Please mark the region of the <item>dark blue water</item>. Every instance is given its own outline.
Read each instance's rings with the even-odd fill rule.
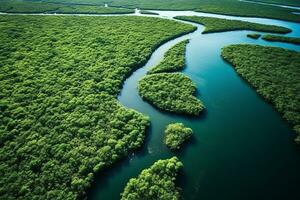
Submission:
[[[120,102],[127,107],[132,108],[150,117],[151,123],[143,149],[116,164],[113,168],[107,170],[97,177],[89,196],[89,200],[104,199],[119,199],[120,195],[129,179],[137,176],[144,169],[150,166],[159,159],[164,159],[176,155],[184,163],[184,168],[178,179],[178,184],[183,190],[183,198],[188,199],[195,199],[212,200],[216,199],[245,200],[261,199],[268,200],[300,200],[300,148],[293,141],[295,136],[291,128],[272,107],[267,103],[244,81],[239,77],[231,66],[223,61],[220,56],[221,48],[231,44],[244,43],[283,47],[300,51],[300,46],[275,42],[268,42],[261,40],[253,40],[245,36],[252,31],[238,31],[201,35],[202,26],[198,26],[198,30],[193,33],[168,42],[155,51],[148,63],[142,68],[138,70],[124,83],[124,87],[119,97]],[[206,106],[206,110],[199,118],[189,118],[184,116],[168,114],[158,111],[140,98],[136,89],[138,80],[142,78],[149,69],[161,61],[165,52],[174,45],[185,39],[190,39],[186,53],[186,67],[183,72],[191,78],[198,88],[198,98],[202,100]],[[174,122],[182,122],[193,129],[195,133],[193,139],[178,153],[171,153],[163,143],[163,132],[166,125]],[[251,18],[238,18],[244,20],[284,26],[295,30],[288,36],[300,36],[299,24],[275,20]],[[175,12],[159,11],[160,15],[168,18],[177,15],[190,15],[189,12]],[[219,16],[208,14],[198,14],[200,15]]]

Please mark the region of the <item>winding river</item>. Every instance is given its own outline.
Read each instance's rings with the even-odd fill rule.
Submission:
[[[177,181],[182,190],[184,199],[221,200],[219,199],[242,200],[262,199],[267,200],[300,200],[300,175],[299,171],[300,163],[300,148],[293,141],[295,136],[290,127],[273,108],[270,104],[266,103],[248,84],[239,77],[231,66],[223,61],[220,55],[221,48],[227,45],[243,43],[275,46],[300,51],[300,46],[275,42],[268,42],[260,39],[254,40],[245,36],[253,31],[236,31],[201,35],[204,26],[190,23],[198,27],[197,31],[167,42],[158,48],[152,55],[146,65],[134,72],[125,82],[118,99],[125,106],[136,110],[150,117],[151,123],[143,149],[122,160],[96,177],[88,196],[89,200],[103,199],[108,200],[116,200],[120,198],[120,194],[129,179],[137,176],[144,169],[150,166],[159,159],[169,158],[175,155],[183,162],[184,168]],[[136,89],[138,82],[146,73],[149,69],[159,63],[168,49],[179,42],[186,39],[190,39],[186,52],[186,67],[182,72],[190,77],[197,86],[198,90],[197,97],[203,101],[207,110],[197,118],[189,118],[185,116],[165,113],[154,108],[140,98]],[[193,129],[195,133],[193,139],[180,152],[174,153],[170,152],[163,143],[163,132],[166,125],[175,122],[182,122]],[[170,19],[179,15],[192,15],[216,17],[283,26],[288,27],[294,31],[287,36],[300,36],[299,24],[278,20],[259,18],[236,17],[187,11],[154,11],[160,16],[151,16]],[[135,15],[141,15],[137,9]],[[88,16],[83,14],[76,14],[80,16]],[[74,14],[59,14],[63,15],[76,15]]]
[[[178,180],[178,184],[182,189],[184,199],[207,199],[212,200],[216,199],[247,200],[259,199],[272,200],[280,199],[299,200],[300,175],[299,171],[300,161],[300,149],[293,141],[295,136],[291,128],[272,107],[267,103],[244,81],[238,76],[230,65],[224,62],[220,56],[221,48],[227,45],[241,43],[256,44],[281,47],[300,51],[300,46],[275,42],[269,42],[247,38],[246,34],[253,31],[237,31],[202,35],[203,26],[190,23],[198,27],[197,31],[170,41],[159,47],[153,54],[145,66],[137,70],[125,81],[123,89],[118,98],[121,103],[127,107],[132,108],[150,117],[151,123],[143,149],[116,164],[97,177],[88,196],[90,200],[103,199],[115,200],[120,198],[120,194],[129,179],[137,176],[144,169],[150,166],[159,159],[164,159],[176,155],[184,163],[184,169]],[[193,118],[161,112],[142,100],[139,95],[136,88],[139,80],[144,76],[149,69],[161,61],[166,51],[179,42],[186,39],[190,39],[186,52],[186,67],[183,73],[190,77],[196,84],[199,90],[197,95],[204,103],[207,109],[199,118]],[[175,122],[182,122],[193,129],[195,133],[193,139],[180,152],[174,153],[170,152],[163,143],[163,132],[166,125]],[[159,13],[161,18],[171,18],[178,15],[193,15],[217,17],[284,26],[294,30],[287,36],[300,36],[299,24],[277,20],[237,17],[201,13],[189,11],[152,11]]]

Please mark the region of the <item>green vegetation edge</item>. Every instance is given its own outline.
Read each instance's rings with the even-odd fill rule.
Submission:
[[[289,43],[293,44],[300,45],[300,38],[296,37],[289,37],[276,35],[266,34],[267,35],[263,35],[262,39],[267,41],[274,42],[278,42]]]
[[[188,16],[187,16],[176,16],[175,19],[183,20],[186,21],[200,24],[205,26],[205,28],[203,32],[202,31],[203,34],[208,33],[213,33],[229,31],[242,30],[248,30],[265,32],[278,33],[290,33],[292,30],[288,28],[272,25],[267,25],[256,23],[249,22],[238,20],[232,20],[219,18],[211,17]]]
[[[224,60],[231,64],[239,75],[249,83],[266,100],[274,105],[277,111],[283,115],[283,118],[287,120],[293,126],[295,131],[298,135],[295,141],[300,145],[300,115],[299,111],[300,103],[300,93],[299,95],[300,87],[300,53],[295,51],[285,49],[276,47],[268,47],[256,45],[238,44],[240,45],[231,45],[223,48],[221,54]]]
[[[165,136],[164,141],[167,146],[172,150],[177,150],[181,148],[182,144],[188,140],[192,135],[193,134],[193,130],[191,128],[185,127],[183,123],[174,123],[168,125],[165,130]]]
[[[173,157],[169,159],[161,160],[156,161],[153,165],[146,169],[141,172],[137,178],[131,178],[128,182],[124,189],[124,190],[121,194],[121,200],[138,200],[145,199],[166,200],[168,199],[177,200],[181,199],[180,188],[176,187],[175,182],[178,172],[182,169],[183,165],[178,159],[177,157]]]

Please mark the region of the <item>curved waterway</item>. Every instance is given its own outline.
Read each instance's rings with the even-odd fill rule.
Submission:
[[[197,31],[167,42],[157,49],[152,55],[147,64],[133,73],[125,82],[118,99],[125,106],[136,110],[150,117],[152,125],[147,133],[147,138],[142,149],[117,163],[113,167],[103,171],[96,177],[88,196],[90,200],[102,199],[107,200],[117,200],[129,179],[137,176],[143,169],[147,168],[159,159],[164,159],[176,156],[183,162],[184,168],[178,179],[177,183],[182,189],[183,199],[224,200],[251,200],[255,199],[274,200],[300,200],[300,175],[299,171],[300,163],[300,148],[293,141],[295,135],[289,126],[273,108],[270,104],[266,103],[248,84],[239,77],[231,66],[223,61],[220,56],[221,48],[227,45],[245,43],[280,47],[300,51],[300,46],[276,42],[268,42],[260,39],[254,40],[246,37],[246,33],[252,33],[252,31],[236,31],[201,35],[204,26],[189,23],[198,27]],[[182,72],[191,78],[198,88],[197,97],[204,102],[206,109],[199,118],[189,118],[185,116],[165,113],[154,108],[140,98],[137,91],[137,83],[146,73],[149,69],[159,63],[168,49],[179,42],[186,39],[190,39],[186,52],[186,67]],[[180,151],[175,153],[168,150],[163,143],[163,132],[166,125],[175,122],[182,122],[193,129],[195,133],[191,141]],[[182,15],[206,16],[240,20],[288,27],[294,31],[286,36],[300,36],[299,24],[277,20],[228,16],[188,11],[152,11],[160,14],[157,16],[150,16],[171,19],[175,16]],[[102,16],[104,15],[75,14],[59,14],[63,15],[92,16]],[[129,15],[141,15],[137,9],[135,14]],[[41,13],[32,15],[54,15]],[[31,15],[25,13],[19,15]]]
[[[273,108],[270,104],[266,103],[248,84],[239,77],[231,66],[223,61],[220,56],[221,48],[227,45],[242,43],[276,46],[300,51],[300,46],[247,38],[246,34],[253,31],[237,31],[202,35],[203,26],[192,24],[198,27],[197,31],[170,41],[158,48],[153,54],[145,66],[137,70],[125,81],[123,89],[118,98],[121,103],[128,108],[132,108],[150,117],[151,123],[144,146],[141,150],[117,163],[112,168],[108,169],[97,176],[88,196],[90,200],[102,199],[117,200],[129,179],[137,176],[143,169],[147,168],[159,159],[164,159],[176,156],[184,163],[184,170],[179,176],[177,183],[182,189],[184,199],[210,199],[250,200],[257,199],[274,200],[278,199],[299,200],[300,176],[299,170],[300,164],[300,149],[293,141],[295,135],[289,126]],[[190,39],[186,52],[186,67],[182,72],[190,77],[197,86],[198,90],[197,97],[203,101],[207,110],[197,118],[189,118],[185,116],[169,114],[158,110],[142,100],[138,94],[137,87],[138,82],[150,68],[158,64],[162,59],[167,50],[179,42],[186,39]],[[163,143],[163,132],[166,125],[175,122],[182,122],[193,129],[195,133],[193,139],[180,151],[175,153],[168,150]],[[237,17],[192,12],[188,11],[154,11],[164,18],[171,18],[177,15],[192,15],[211,16],[284,26],[294,30],[287,36],[300,36],[299,24],[277,20]]]
[[[178,179],[178,184],[182,189],[184,199],[210,199],[251,200],[255,199],[274,200],[299,200],[300,175],[299,171],[300,161],[300,149],[293,141],[295,135],[288,125],[275,110],[260,97],[256,93],[249,85],[238,76],[230,65],[224,62],[220,56],[221,48],[227,45],[243,43],[275,46],[300,51],[300,46],[276,42],[268,42],[260,39],[254,40],[246,37],[246,34],[253,31],[236,31],[201,35],[204,26],[193,24],[199,28],[195,32],[178,38],[164,44],[155,51],[145,66],[136,71],[125,81],[123,89],[118,98],[123,105],[136,110],[150,117],[151,123],[143,149],[116,164],[96,177],[87,199],[94,200],[99,199],[116,200],[120,198],[120,194],[130,178],[135,177],[144,169],[150,166],[159,159],[164,159],[176,155],[184,163],[184,168]],[[204,103],[207,109],[199,118],[189,118],[185,116],[168,114],[158,111],[140,98],[136,89],[138,81],[144,76],[149,69],[159,63],[163,58],[165,52],[175,44],[186,39],[190,39],[186,52],[186,68],[182,71],[193,80],[199,90],[197,95]],[[178,153],[171,153],[163,143],[163,132],[166,125],[174,122],[182,122],[191,127],[195,132],[193,139]],[[171,19],[175,16],[181,15],[192,16],[190,15],[216,17],[230,19],[237,19],[252,22],[283,26],[288,27],[294,31],[286,36],[300,36],[299,24],[278,20],[259,18],[238,17],[188,11],[151,11],[159,13],[159,16],[147,16]],[[109,15],[97,14],[56,14],[66,16],[72,15],[81,16],[119,16],[124,14]],[[34,14],[21,13],[17,15],[56,15],[43,13]],[[127,15],[142,15],[137,9],[134,14]]]

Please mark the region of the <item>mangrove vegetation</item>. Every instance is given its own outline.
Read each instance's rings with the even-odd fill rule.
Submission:
[[[165,132],[165,137],[164,141],[167,146],[172,150],[175,150],[180,149],[181,145],[191,137],[193,133],[192,129],[184,126],[184,124],[180,123],[173,123],[175,124],[170,124],[166,127]]]
[[[188,40],[185,40],[175,45],[170,49],[168,50],[164,56],[164,57],[163,61],[156,66],[152,68],[152,69],[148,71],[149,74],[167,72],[173,72],[178,71],[183,69],[185,65],[185,58],[186,46],[188,42]]]
[[[265,34],[267,35],[263,35],[262,39],[267,40],[265,41],[278,42],[290,43],[293,44],[300,45],[300,38],[298,37],[290,37],[277,35]]]
[[[283,117],[294,126],[294,130],[299,134],[295,141],[300,144],[300,88],[300,53],[295,51],[274,47],[267,47],[256,45],[231,45],[222,49],[222,57],[227,61],[233,65],[237,72],[255,88],[257,92],[263,96],[267,101],[271,102],[280,113],[282,113]]]
[[[196,91],[196,87],[192,81],[186,76],[181,73],[161,73],[155,74],[148,75],[139,81],[138,89],[140,94],[142,98],[158,108],[162,110],[180,114],[199,115],[204,108],[204,106],[201,101],[194,96]]]
[[[254,39],[259,39],[261,36],[261,34],[251,33],[253,34],[247,34],[247,37]]]
[[[233,15],[237,16],[256,17],[271,18],[276,19],[280,19],[289,21],[300,22],[299,15],[293,14],[298,10],[287,8],[285,8],[268,5],[264,5],[247,2],[243,2],[239,0],[167,0],[169,1],[163,0],[103,0],[27,0],[22,2],[23,3],[30,1],[47,2],[55,3],[74,4],[84,4],[104,6],[105,3],[109,3],[109,6],[124,7],[133,9],[138,8],[146,10],[193,10],[201,12],[207,12],[211,13]],[[282,1],[284,5],[287,2],[284,0],[272,0],[275,1]],[[297,0],[288,0],[288,2],[293,1],[294,4]],[[15,0],[5,0],[8,1],[17,1]]]
[[[152,15],[160,15],[157,13],[145,10],[141,10],[140,12],[141,14]]]
[[[239,20],[233,20],[218,18],[210,17],[188,16],[178,16],[174,18],[181,20],[188,21],[204,25],[205,27],[203,33],[208,33],[223,32],[227,31],[244,30],[248,30],[265,32],[278,33],[287,33],[291,32],[291,30],[287,28],[273,25],[266,25],[257,23],[253,23]]]
[[[121,200],[177,200],[181,199],[180,192],[179,194],[180,189],[175,185],[175,181],[179,171],[184,165],[179,161],[177,157],[173,157],[165,160],[159,160],[150,167],[148,169],[144,169],[137,178],[131,178],[127,184],[121,196]]]
[[[13,13],[62,13],[66,14],[70,13],[85,14],[125,14],[134,13],[134,9],[121,8],[109,7],[89,5],[64,4],[58,3],[49,3],[37,1],[25,1],[1,0],[0,7],[0,12]]]
[[[120,91],[123,82],[135,69],[144,64],[154,50],[162,43],[175,37],[194,30],[193,26],[159,18],[125,16],[119,17],[87,17],[65,16],[35,16],[1,15],[0,20],[0,162],[0,199],[10,200],[15,199],[31,200],[36,199],[84,199],[96,172],[101,173],[102,169],[109,166],[121,157],[138,148],[142,145],[149,122],[148,118],[137,112],[122,106],[116,98]]]

